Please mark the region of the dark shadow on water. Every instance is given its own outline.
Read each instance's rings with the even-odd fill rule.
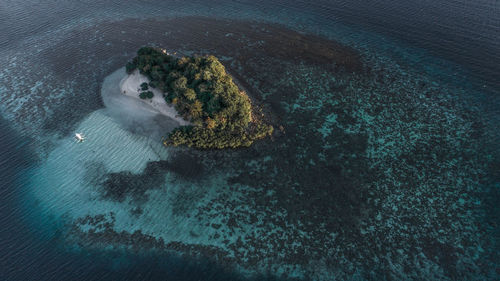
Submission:
[[[199,280],[202,275],[204,280],[227,281],[279,280],[262,277],[249,280],[239,274],[217,264],[203,259],[187,257],[164,253],[144,254],[135,254],[128,251],[109,251],[95,250],[95,243],[93,248],[81,249],[75,252],[65,248],[67,241],[64,234],[66,230],[57,231],[47,234],[44,229],[36,229],[30,228],[30,214],[19,201],[23,196],[23,185],[28,180],[24,174],[35,162],[36,158],[30,150],[25,137],[21,136],[12,130],[4,119],[0,117],[0,164],[0,211],[1,215],[0,224],[0,253],[0,280],[86,280],[176,280],[180,281],[193,280]],[[157,168],[153,165],[147,170],[152,173]]]
[[[170,173],[184,180],[195,181],[202,179],[205,173],[205,169],[201,159],[188,152],[178,151],[168,160],[157,161],[149,162],[143,172],[139,174],[135,174],[128,172],[108,173],[103,176],[104,180],[101,183],[103,198],[110,199],[122,202],[129,196],[136,202],[144,202],[147,198],[146,192],[149,190],[163,188],[165,183],[165,174]]]
[[[69,241],[74,241],[82,248],[81,253],[100,260],[105,264],[117,264],[111,272],[112,276],[123,276],[123,280],[134,280],[138,274],[143,274],[141,280],[201,280],[214,280],[255,281],[259,280],[266,281],[279,281],[279,278],[273,277],[274,271],[255,275],[251,277],[243,277],[229,260],[225,260],[225,253],[216,247],[199,245],[193,245],[176,242],[165,243],[162,238],[157,239],[138,230],[133,233],[124,231],[118,232],[113,229],[116,217],[111,213],[106,215],[88,216],[78,219],[70,226],[66,236]],[[105,253],[100,250],[101,245],[112,246],[112,250],[108,249]],[[80,226],[91,229],[86,231],[81,231]],[[135,271],[141,268],[145,271]],[[285,280],[299,280],[289,278]],[[131,269],[130,264],[134,264]]]

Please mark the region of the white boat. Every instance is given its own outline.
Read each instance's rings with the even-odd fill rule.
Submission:
[[[79,142],[83,142],[85,140],[85,136],[81,133],[76,133],[75,136],[76,141]]]

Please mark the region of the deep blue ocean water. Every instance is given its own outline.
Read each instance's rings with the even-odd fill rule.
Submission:
[[[372,280],[498,280],[500,273],[499,241],[500,135],[500,5],[498,1],[349,1],[126,1],[0,1],[0,211],[0,280]],[[163,148],[157,139],[158,127],[139,124],[139,114],[132,103],[121,109],[102,104],[101,95],[113,93],[114,72],[132,58],[137,47],[153,44],[186,53],[215,53],[249,92],[257,97],[279,129],[272,141],[262,142],[247,150],[209,152]],[[72,134],[82,130],[90,139],[81,146],[73,143]]]

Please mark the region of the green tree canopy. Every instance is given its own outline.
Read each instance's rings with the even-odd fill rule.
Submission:
[[[151,47],[144,47],[138,50],[136,57],[126,66],[128,74],[137,69],[150,79],[149,87],[157,88],[164,92],[167,103],[172,103],[180,114],[193,125],[180,127],[174,130],[165,142],[166,145],[186,145],[201,148],[225,148],[251,145],[256,139],[260,139],[272,134],[273,128],[259,121],[252,120],[252,108],[250,100],[246,94],[240,91],[223,65],[215,56],[191,57],[186,56],[179,58],[168,55],[160,49]],[[152,98],[154,94],[150,91],[140,93],[141,98]],[[148,90],[148,85],[140,85],[143,91]]]

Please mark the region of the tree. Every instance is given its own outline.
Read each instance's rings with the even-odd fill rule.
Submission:
[[[187,88],[187,78],[183,76],[181,76],[174,81],[171,86],[175,92],[181,93],[184,92]]]
[[[179,114],[191,122],[191,126],[182,126],[171,132],[165,144],[170,145],[185,145],[200,148],[225,148],[251,145],[256,140],[272,134],[272,127],[258,120],[252,120],[252,105],[247,95],[238,88],[229,74],[227,74],[224,66],[215,56],[205,56],[176,58],[165,53],[160,49],[149,47],[139,49],[137,56],[127,66],[127,72],[138,68],[150,81],[149,86],[141,84],[140,98],[146,99],[155,97],[152,92],[148,91],[149,87],[158,89],[164,92],[165,101],[174,105]]]
[[[154,97],[154,96],[153,92],[149,91],[143,91],[145,92],[141,92],[139,96],[142,99],[150,99]]]
[[[208,116],[205,120],[206,127],[209,129],[211,129],[215,128],[216,124],[216,121],[213,119],[209,117]]]
[[[190,101],[194,101],[196,98],[196,93],[193,89],[189,88],[185,90],[184,95],[186,99]]]
[[[159,83],[156,81],[152,81],[150,82],[149,83],[149,87],[156,88],[158,87]]]
[[[147,82],[143,82],[140,86],[142,88],[140,89],[144,91],[148,90],[148,86],[149,87]]]
[[[126,65],[126,72],[127,74],[131,74],[136,68],[135,64],[132,62],[128,62]]]
[[[200,118],[203,112],[202,107],[202,105],[200,101],[199,100],[195,100],[195,102],[190,106],[189,111],[190,116],[194,119],[196,119]]]

